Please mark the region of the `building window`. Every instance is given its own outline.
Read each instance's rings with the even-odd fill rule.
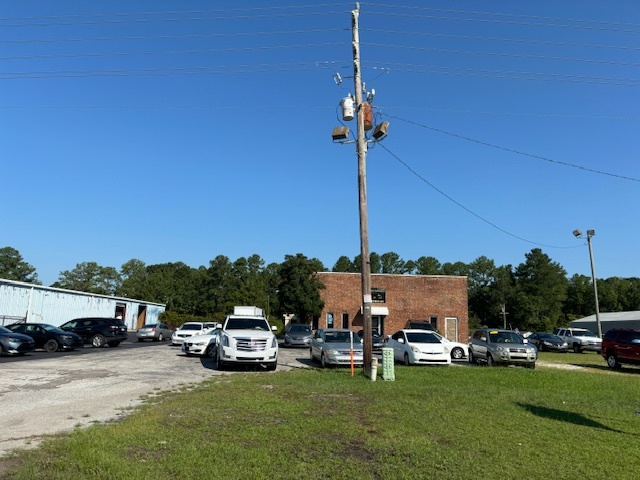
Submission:
[[[332,313],[327,313],[327,328],[333,328],[334,326],[334,314]]]
[[[430,324],[434,327],[434,330],[438,331],[438,317],[436,316],[430,316],[429,319]]]
[[[386,303],[386,289],[382,288],[371,288],[372,303]]]
[[[349,315],[347,312],[343,312],[345,313],[342,313],[342,328],[347,329],[349,328]]]

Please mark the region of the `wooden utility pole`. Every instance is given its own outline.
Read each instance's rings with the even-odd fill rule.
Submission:
[[[359,10],[359,3],[356,3],[355,8],[352,12],[352,39],[354,71],[355,106],[357,114],[357,142],[359,205],[360,229],[362,268],[362,281],[363,349],[364,371],[366,376],[371,377],[372,349],[372,325],[371,308],[372,304],[371,289],[371,272],[368,233],[368,221],[366,187],[366,156],[367,144],[364,132],[364,114],[362,94],[363,92],[360,65],[360,54],[358,24]]]

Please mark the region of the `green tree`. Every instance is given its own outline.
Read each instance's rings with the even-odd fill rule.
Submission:
[[[468,267],[465,263],[458,261],[459,262],[452,263],[448,262],[442,265],[442,269],[441,273],[445,275],[463,276],[467,276],[469,271]]]
[[[380,255],[375,252],[371,252],[369,256],[370,260],[370,273],[382,273],[382,266],[381,259]],[[362,273],[362,255],[358,254],[353,260],[353,264],[356,270],[356,273]]]
[[[359,271],[352,261],[346,256],[341,256],[334,265],[332,269],[332,273],[333,272],[354,273]]]
[[[499,307],[495,303],[495,299],[492,288],[494,283],[497,270],[494,261],[482,255],[468,265],[468,283],[469,313],[476,323],[489,325],[494,320],[496,311]]]
[[[522,329],[549,331],[561,323],[563,319],[562,308],[567,297],[568,281],[566,277],[566,271],[557,263],[552,261],[549,256],[543,253],[541,249],[535,248],[525,255],[526,261],[517,267],[515,273],[517,283],[516,310],[512,315],[516,320],[515,325]]]
[[[405,267],[406,263],[397,253],[393,252],[387,252],[380,257],[382,273],[389,274],[401,274],[405,272]]]
[[[296,256],[286,255],[285,260],[280,266],[279,272],[280,282],[278,290],[278,302],[280,314],[293,313],[302,321],[309,321],[320,316],[324,305],[320,295],[320,289],[326,288],[317,277],[316,272],[325,270],[322,264],[318,259],[309,259],[299,252]]]
[[[119,296],[135,299],[149,299],[148,272],[144,262],[137,259],[131,259],[122,265],[120,271],[121,283],[116,293]]]
[[[35,268],[25,261],[18,250],[8,246],[6,247],[0,248],[0,278],[17,281],[25,282],[29,283],[40,284]]]
[[[422,275],[437,275],[442,273],[442,266],[440,262],[434,257],[430,256],[421,256],[415,261],[416,269],[416,273]]]
[[[151,301],[166,304],[166,309],[177,313],[198,315],[202,313],[201,303],[198,294],[197,282],[200,278],[198,271],[181,262],[170,263],[151,265],[147,267],[149,291],[150,298],[145,299]]]
[[[106,295],[115,295],[120,288],[121,278],[117,270],[113,267],[104,267],[99,265],[95,262],[83,262],[77,264],[73,270],[68,270],[60,272],[58,280],[51,286],[55,287]]]

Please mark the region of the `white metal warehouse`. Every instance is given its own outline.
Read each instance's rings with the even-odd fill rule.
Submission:
[[[157,323],[159,314],[165,310],[166,305],[127,298],[110,296],[44,286],[10,280],[0,279],[0,325],[6,325],[17,322],[25,322],[44,323],[58,326],[74,318],[91,317],[98,317],[121,318],[129,330],[136,330],[146,323]]]

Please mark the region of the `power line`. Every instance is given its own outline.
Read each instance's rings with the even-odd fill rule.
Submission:
[[[220,38],[251,36],[286,35],[292,35],[312,33],[330,33],[348,31],[348,29],[342,28],[334,29],[321,29],[267,32],[264,31],[252,32],[220,33],[177,35],[158,35],[136,36],[114,37],[91,37],[77,38],[55,39],[38,39],[16,40],[0,40],[0,44],[22,44],[45,43],[62,43],[81,42],[104,41],[117,41],[140,40],[187,39]]]
[[[584,47],[610,49],[616,49],[638,51],[639,47],[612,45],[595,44],[555,41],[530,39],[521,39],[498,37],[490,37],[462,35],[422,32],[394,31],[390,30],[370,29],[362,29],[363,31],[375,33],[381,33],[416,36],[423,36],[441,38],[448,38],[472,40],[494,41],[514,43],[538,44],[556,46]]]
[[[561,57],[538,55],[522,54],[495,52],[489,52],[471,51],[452,49],[442,49],[427,47],[401,45],[397,45],[378,43],[364,43],[364,45],[378,48],[383,47],[387,48],[404,49],[426,51],[440,53],[447,53],[473,55],[481,55],[501,57],[506,57],[521,58],[539,60],[570,61],[613,65],[630,66],[640,66],[640,63],[617,62],[591,59],[585,59],[570,57]]]
[[[542,156],[523,152],[513,149],[496,145],[461,135],[446,131],[392,115],[384,114],[385,116],[406,122],[407,123],[457,138],[504,151],[527,157],[545,161],[553,164],[565,166],[578,169],[589,172],[612,177],[635,182],[640,182],[640,179],[632,177],[610,173],[566,162],[555,160]]]
[[[584,23],[600,25],[616,25],[634,27],[640,27],[640,24],[636,23],[628,23],[605,21],[607,22],[600,21],[562,17],[557,17],[530,15],[496,12],[486,12],[446,9],[427,7],[406,6],[383,4],[368,3],[367,6],[376,7],[418,10],[444,12],[449,13],[493,16],[515,18],[519,18],[554,21],[566,21],[580,23]]]
[[[494,223],[471,210],[437,187],[417,172],[405,162],[392,152],[382,143],[378,143],[377,145],[384,149],[390,155],[394,158],[424,183],[456,205],[495,229],[505,234],[522,241],[535,245],[550,248],[560,248],[564,249],[569,248],[576,248],[576,246],[560,246],[544,244],[530,240],[512,233],[505,229],[500,227]]]

